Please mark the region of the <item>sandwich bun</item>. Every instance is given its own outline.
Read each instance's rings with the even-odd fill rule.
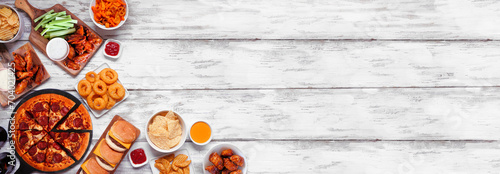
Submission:
[[[137,134],[136,129],[133,125],[126,121],[122,120],[117,120],[113,125],[110,130],[115,137],[120,141],[124,143],[131,143],[137,138]]]
[[[106,142],[107,141],[103,141],[101,142],[100,153],[103,159],[110,163],[114,165],[120,162],[121,159],[123,155],[123,153],[118,152],[110,148]]]
[[[106,134],[106,135],[105,139],[107,144],[114,150],[119,152],[123,152],[127,149],[125,147],[115,140],[108,135],[110,134]]]
[[[102,168],[98,163],[95,158],[94,156],[94,158],[90,158],[86,165],[86,167],[89,172],[89,173],[94,174],[105,174],[109,173],[109,172]],[[83,173],[85,173],[84,171]]]
[[[97,163],[104,169],[108,171],[113,171],[114,169],[114,167],[109,164],[104,160],[97,156],[96,159]]]

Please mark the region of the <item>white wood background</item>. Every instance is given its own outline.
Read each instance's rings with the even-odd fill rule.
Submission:
[[[75,95],[74,85],[87,72],[106,62],[119,73],[120,79],[131,92],[131,97],[101,118],[94,118],[94,138],[99,137],[113,116],[118,114],[135,124],[144,131],[146,119],[159,110],[172,109],[181,115],[191,124],[198,120],[209,120],[214,130],[213,142],[201,148],[188,141],[185,145],[194,160],[195,173],[202,174],[202,157],[210,147],[223,142],[233,143],[242,149],[248,158],[249,173],[366,173],[370,174],[453,173],[500,173],[500,2],[495,0],[404,0],[400,1],[374,0],[370,1],[358,0],[331,1],[309,0],[183,0],[151,1],[129,0],[130,15],[124,26],[114,31],[105,31],[94,27],[88,11],[90,0],[60,1],[30,0],[35,7],[46,8],[59,2],[106,38],[120,39],[126,48],[119,60],[109,60],[99,53],[95,55],[79,76],[73,77],[67,74],[39,52],[41,59],[52,77],[37,89],[54,88],[66,90]],[[133,169],[126,158],[118,169],[118,173],[151,173],[149,166]],[[6,45],[12,51],[27,42],[30,25],[27,21],[25,33],[20,41]],[[159,155],[149,148],[143,133],[134,147],[145,147],[150,157]],[[8,110],[3,108],[1,126],[7,127]],[[13,5],[12,1],[1,0],[2,3]],[[23,12],[24,21],[29,20]]]

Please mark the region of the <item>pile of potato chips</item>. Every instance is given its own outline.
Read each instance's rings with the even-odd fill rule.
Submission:
[[[176,156],[174,154],[170,154],[170,155],[165,156],[155,160],[155,164],[154,166],[159,170],[161,174],[190,174],[190,170],[189,165],[191,162],[191,160],[187,160],[188,156],[184,154],[180,154]]]
[[[182,133],[182,127],[178,118],[173,111],[169,111],[165,116],[161,115],[156,115],[148,126],[148,135],[152,142],[158,147],[162,149],[167,150],[176,146],[180,142]]]
[[[12,39],[18,32],[20,24],[19,20],[18,15],[9,8],[5,7],[4,7],[0,9],[0,40],[4,40],[5,41]]]

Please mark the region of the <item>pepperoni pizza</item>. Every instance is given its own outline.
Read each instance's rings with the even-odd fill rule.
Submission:
[[[90,144],[92,127],[92,122],[89,113],[81,103],[76,99],[67,98],[66,96],[54,93],[47,93],[34,96],[19,104],[20,106],[16,109],[12,128],[14,128],[12,138],[14,142],[17,154],[30,166],[40,171],[48,172],[61,171],[71,166],[79,161],[86,152],[87,148]]]

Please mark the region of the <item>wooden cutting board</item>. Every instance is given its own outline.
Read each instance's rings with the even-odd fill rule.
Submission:
[[[35,8],[26,0],[15,0],[15,6],[20,9],[21,9],[27,13],[31,19],[31,32],[29,38],[30,42],[38,49],[41,51],[48,57],[46,50],[46,46],[49,40],[40,35],[40,33],[42,30],[40,26],[39,31],[35,31],[34,28],[36,26],[33,20],[51,10],[54,10],[54,12],[58,12],[65,11],[67,15],[71,15],[72,19],[73,19],[78,21],[77,25],[83,26],[87,28],[96,35],[102,40],[104,41],[102,37],[93,30],[81,20],[76,16],[60,4],[57,4],[47,9],[42,10]],[[85,66],[99,49],[103,42],[100,43],[94,51],[90,55],[89,59],[84,63],[79,65],[82,67],[78,70],[74,70],[67,67],[63,64],[63,61],[53,61],[59,66],[70,74],[76,76]]]
[[[40,66],[44,72],[44,76],[42,78],[41,84],[43,83],[50,78],[50,76],[37,54],[29,42],[15,50],[13,53],[24,56],[26,52],[26,51],[30,51],[34,65],[40,65]],[[14,93],[13,96],[9,96],[9,92],[8,91],[4,91],[0,93],[0,103],[3,107],[10,103],[8,102],[10,101],[12,102],[16,100],[25,94],[29,93],[31,90],[38,86],[40,86],[35,83],[31,83],[31,87],[29,84],[28,86],[23,92],[18,95]],[[13,56],[7,50],[3,44],[0,44],[0,51],[2,58],[6,58],[4,59],[6,60],[2,59],[2,62],[7,61],[7,63],[9,63],[13,60]],[[7,64],[1,63],[0,67],[7,68]]]

